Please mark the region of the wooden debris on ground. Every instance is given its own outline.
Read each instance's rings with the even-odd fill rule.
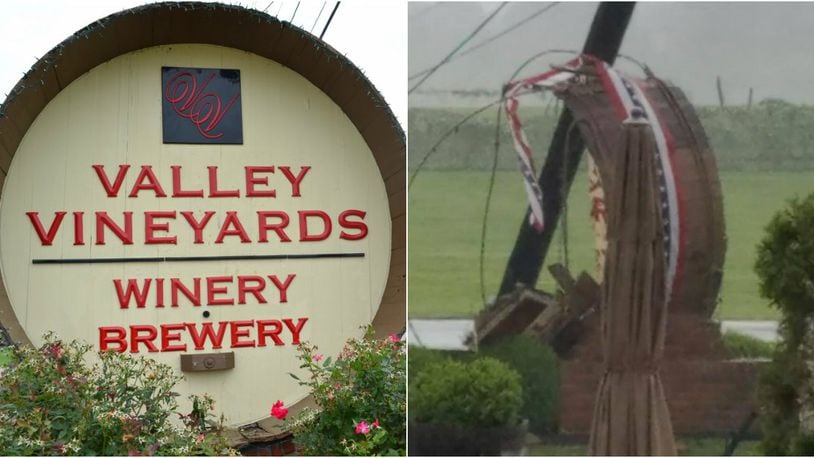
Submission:
[[[498,298],[493,305],[483,310],[475,320],[475,335],[479,344],[487,344],[511,335],[524,334],[538,338],[550,344],[562,357],[580,337],[582,320],[594,310],[600,299],[600,288],[590,275],[584,272],[575,280],[566,267],[561,264],[554,264],[549,268],[560,288],[555,296],[520,284],[516,286],[515,290]]]

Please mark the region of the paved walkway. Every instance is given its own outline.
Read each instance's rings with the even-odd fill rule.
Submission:
[[[467,318],[457,318],[453,319],[409,319],[408,334],[408,342],[412,345],[416,345],[434,349],[467,351],[471,349],[465,344],[466,338],[474,331],[474,320]],[[777,339],[777,329],[778,325],[777,321],[741,320],[725,320],[720,323],[722,332],[730,331],[751,336],[766,341],[773,341]]]
[[[470,349],[465,343],[466,339],[474,330],[474,320],[470,319],[410,319],[408,327],[408,342],[412,345],[416,345],[434,349],[447,350],[458,350],[465,351]]]
[[[777,340],[778,322],[770,320],[725,320],[721,322],[721,328],[722,332],[730,331],[751,336],[769,342]]]

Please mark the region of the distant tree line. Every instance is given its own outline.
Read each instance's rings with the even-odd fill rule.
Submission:
[[[814,106],[792,104],[778,99],[767,99],[751,106],[709,106],[697,107],[698,113],[716,156],[719,169],[723,171],[734,170],[801,171],[814,170],[814,110]],[[458,128],[456,132],[440,145],[424,166],[429,169],[490,170],[494,153],[496,108],[486,111]],[[438,140],[474,108],[452,108],[448,109],[414,108],[409,110],[409,165],[412,171]],[[538,106],[521,108],[527,135],[537,155],[536,160],[541,163],[544,159],[558,115],[554,109]],[[498,170],[516,170],[516,159],[508,130],[504,125],[499,134],[500,147]]]

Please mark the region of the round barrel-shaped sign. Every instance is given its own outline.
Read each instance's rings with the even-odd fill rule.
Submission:
[[[46,331],[92,343],[97,350],[126,352],[156,359],[186,374],[179,392],[211,394],[232,426],[267,418],[270,406],[279,399],[292,406],[310,394],[287,373],[298,371],[297,345],[308,340],[327,355],[339,353],[348,338],[360,336],[371,322],[382,336],[404,327],[404,135],[379,93],[350,62],[312,35],[260,13],[235,6],[189,5],[185,9],[154,5],[118,13],[75,35],[39,61],[4,104],[0,130],[5,174],[0,209],[0,257],[5,291],[0,300],[0,319],[16,339],[38,344]]]

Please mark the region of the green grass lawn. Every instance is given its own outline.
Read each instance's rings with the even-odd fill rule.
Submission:
[[[725,445],[725,439],[712,437],[710,438],[677,438],[677,445],[679,448],[679,456],[718,456],[722,455]],[[572,445],[543,444],[530,447],[528,453],[529,456],[585,456],[587,453],[587,446],[578,444]],[[743,441],[737,447],[734,454],[736,456],[759,456],[761,454],[758,448],[759,441]]]
[[[479,266],[481,224],[489,177],[486,171],[427,171],[420,172],[409,192],[409,311],[410,317],[446,317],[475,315],[482,307]],[[728,245],[720,304],[716,313],[720,319],[775,319],[777,314],[759,294],[756,275],[753,270],[756,248],[763,235],[764,228],[774,213],[783,207],[790,197],[806,195],[814,190],[813,173],[771,172],[724,172],[721,176],[724,198]],[[519,172],[502,171],[497,174],[489,218],[485,248],[485,282],[487,299],[497,291],[526,206],[526,200]],[[594,273],[593,237],[588,216],[589,206],[586,175],[577,176],[568,200],[568,248],[569,266],[574,273],[584,270]],[[559,228],[546,260],[547,264],[564,261],[562,234]],[[551,290],[555,282],[545,269],[538,283],[539,288]]]

